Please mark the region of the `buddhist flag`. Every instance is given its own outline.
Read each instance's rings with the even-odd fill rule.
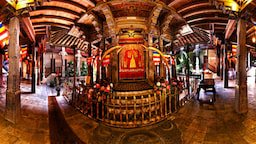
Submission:
[[[5,57],[8,62],[8,50],[5,50]]]
[[[232,50],[233,56],[235,56],[237,51],[237,43],[232,43]]]
[[[21,45],[21,58],[24,59],[26,57],[27,53],[27,45]]]
[[[153,61],[154,65],[159,65],[160,61],[160,54],[158,52],[154,51],[153,54]]]
[[[103,66],[106,67],[107,67],[110,62],[110,54],[107,54],[103,60]]]
[[[171,64],[174,65],[175,65],[175,55],[172,55],[171,58]]]
[[[164,54],[164,57],[169,64],[170,62],[170,55],[166,54]],[[165,65],[164,59],[163,62]]]
[[[255,34],[256,32],[256,24],[254,24]]]
[[[3,48],[4,46],[9,44],[9,36],[8,32],[5,28],[1,22],[0,25],[0,44]]]

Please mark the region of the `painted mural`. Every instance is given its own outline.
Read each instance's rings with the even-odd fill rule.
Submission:
[[[145,63],[144,54],[144,50],[141,45],[133,44],[128,44],[130,45],[125,45],[123,49],[120,51],[119,56],[119,78],[120,80],[125,79],[129,80],[136,79],[145,79]]]

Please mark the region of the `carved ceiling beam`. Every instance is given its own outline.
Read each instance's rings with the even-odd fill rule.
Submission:
[[[229,39],[232,34],[236,28],[236,20],[231,20],[231,18],[228,22],[228,23],[225,30],[225,39]]]
[[[92,12],[89,16],[89,20],[90,19],[92,23],[95,28],[95,29],[99,35],[98,36],[98,37],[102,37],[103,33],[102,35],[103,31],[102,33],[102,25],[99,20],[99,17],[93,13]]]
[[[153,34],[154,29],[157,23],[158,18],[162,9],[163,8],[161,4],[159,4],[155,6],[152,11],[149,17],[149,24],[148,22],[149,29],[149,33]]]
[[[160,35],[167,34],[167,31],[170,27],[170,25],[169,25],[172,19],[173,19],[173,15],[172,14],[168,14],[165,18],[162,24],[161,28],[162,34]]]
[[[101,9],[106,18],[106,22],[110,31],[111,35],[115,35],[116,33],[116,26],[112,12],[110,8],[107,4],[106,4],[102,6]]]

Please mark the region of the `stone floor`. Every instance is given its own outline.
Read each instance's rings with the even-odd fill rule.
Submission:
[[[236,114],[234,110],[234,94],[235,80],[229,80],[229,88],[223,89],[223,81],[217,78],[216,80],[216,88],[217,94],[215,104],[211,103],[211,93],[200,92],[200,101],[193,99],[183,107],[175,114],[166,120],[154,125],[141,128],[131,129],[123,129],[105,126],[86,117],[69,105],[62,96],[56,97],[56,103],[59,107],[60,111],[58,113],[63,116],[63,119],[51,119],[49,123],[50,102],[48,106],[48,96],[56,95],[55,90],[44,86],[37,86],[37,94],[30,94],[30,84],[26,82],[21,83],[21,91],[23,92],[21,96],[22,116],[20,123],[13,125],[4,119],[5,99],[5,89],[1,88],[0,103],[0,143],[16,143],[30,143],[34,144],[55,143],[63,143],[61,142],[51,140],[51,135],[74,134],[80,139],[73,143],[85,143],[92,144],[111,143],[115,144],[120,143],[124,144],[149,143],[153,144],[162,143],[217,143],[223,144],[224,143],[235,143],[239,144],[248,143],[256,143],[256,85],[254,76],[252,77],[248,77],[248,92],[249,112],[243,115]],[[56,127],[62,129],[64,125],[71,128],[71,131],[64,130],[54,134],[50,133],[52,126],[50,126],[53,120]],[[58,123],[58,121],[66,121],[66,124]],[[61,138],[66,139],[65,135]],[[53,106],[53,110],[57,109]]]

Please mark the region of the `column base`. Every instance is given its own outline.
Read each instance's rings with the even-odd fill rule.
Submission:
[[[248,112],[248,104],[247,89],[247,85],[236,85],[235,90],[235,110],[238,114],[242,114]]]
[[[21,117],[21,105],[20,94],[21,94],[20,90],[19,90],[15,92],[8,90],[6,92],[6,104],[5,115],[5,119],[12,123],[18,123]]]

